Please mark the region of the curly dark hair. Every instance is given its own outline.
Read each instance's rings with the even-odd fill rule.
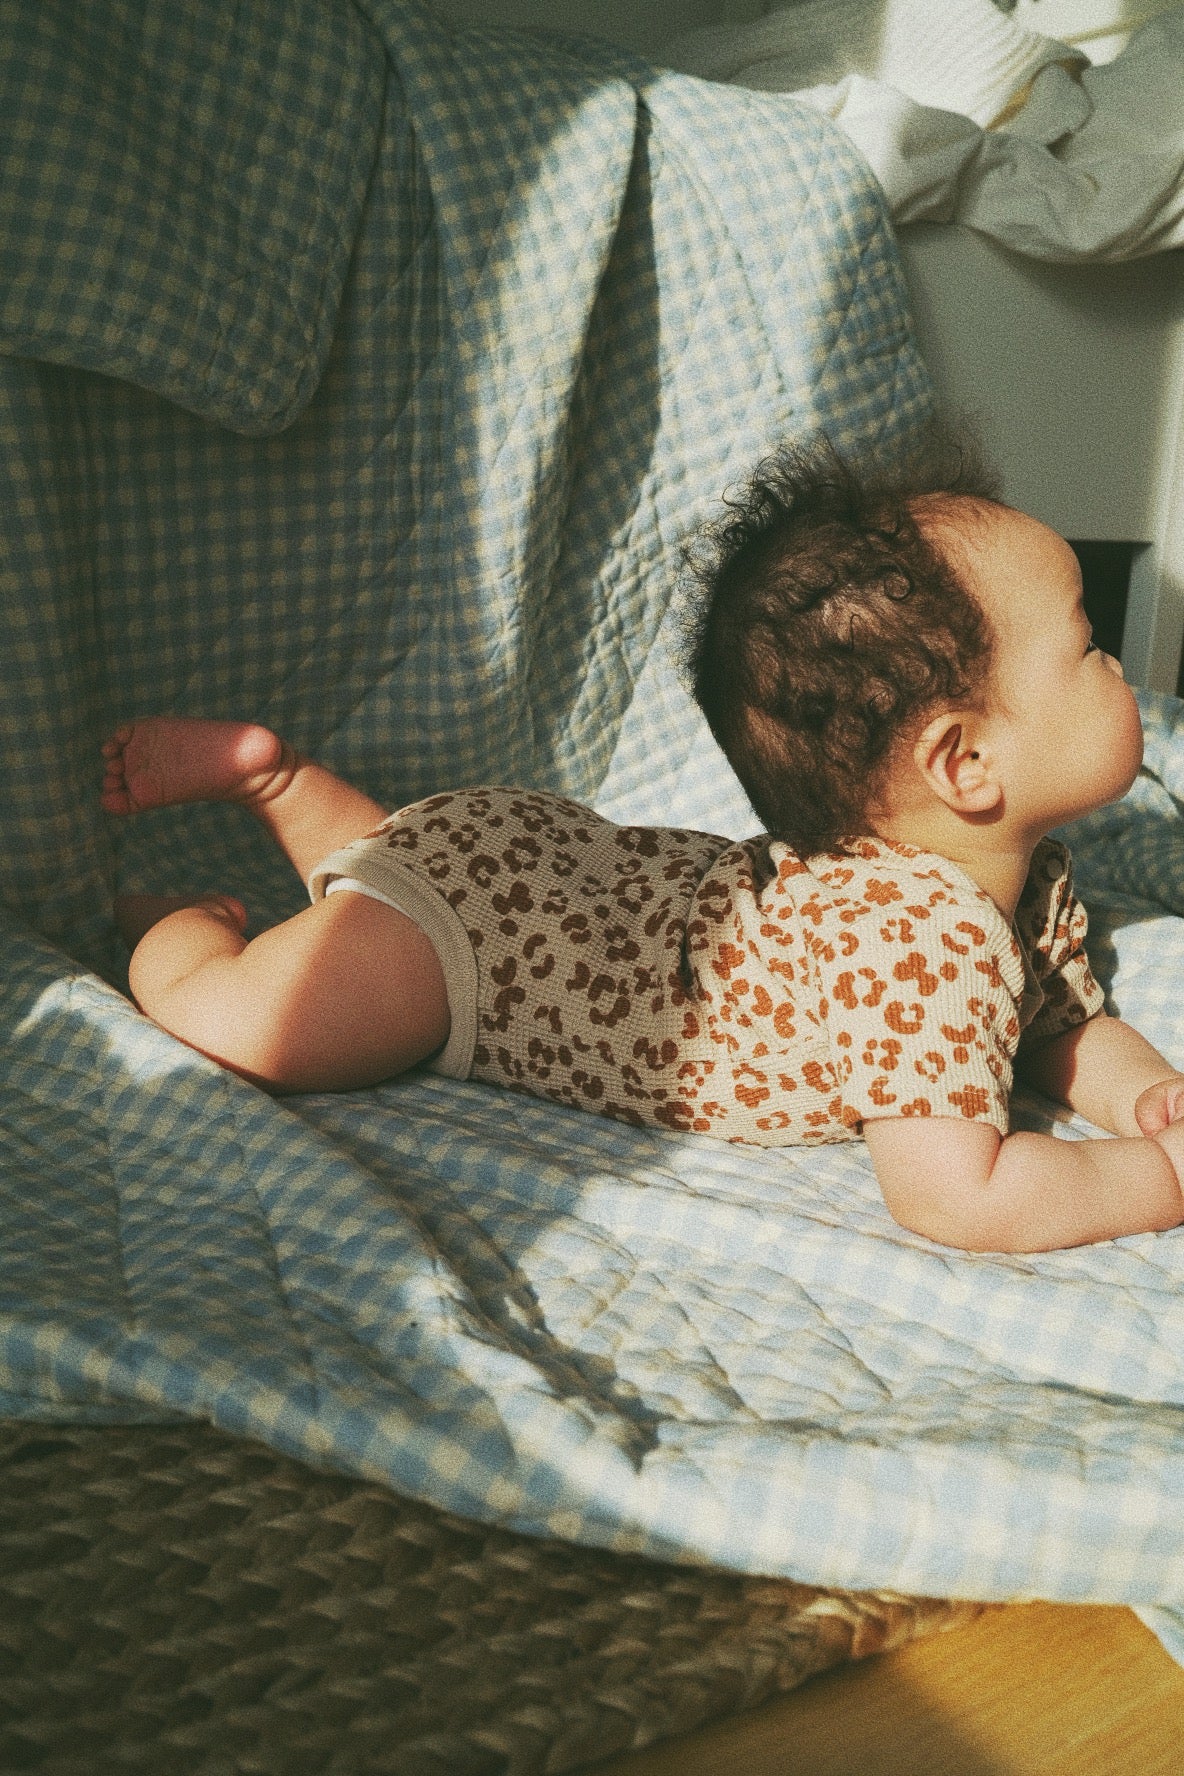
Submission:
[[[686,626],[684,656],[695,696],[765,828],[805,856],[864,833],[895,743],[943,702],[973,698],[991,672],[992,634],[978,603],[933,539],[934,524],[918,523],[917,502],[926,500],[933,518],[963,526],[998,496],[973,449],[935,428],[897,471],[864,476],[826,441],[781,448],[761,465],[742,492],[725,500],[726,516],[702,534],[688,559],[696,607]]]

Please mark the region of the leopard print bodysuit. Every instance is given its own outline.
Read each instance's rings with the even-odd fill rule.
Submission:
[[[1085,914],[1072,892],[1068,853],[1055,841],[1041,841],[1013,924],[955,864],[901,844],[870,838],[806,860],[767,835],[739,842],[695,831],[614,825],[577,803],[539,792],[486,788],[436,795],[392,815],[377,832],[324,860],[309,885],[315,899],[338,877],[391,901],[422,923],[442,954],[454,1031],[438,1069],[600,1112],[625,1121],[770,1146],[852,1139],[867,1116],[953,1116],[991,1123],[1004,1134],[1018,1044],[1048,1038],[1092,1016],[1103,1003],[1084,952]]]

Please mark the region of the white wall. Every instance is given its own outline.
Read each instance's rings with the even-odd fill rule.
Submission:
[[[658,55],[666,44],[684,33],[706,25],[747,22],[766,15],[766,0],[433,0],[437,11],[460,23],[538,27],[581,32],[606,37],[648,55]]]

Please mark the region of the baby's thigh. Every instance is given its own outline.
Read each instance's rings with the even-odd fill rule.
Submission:
[[[443,973],[432,942],[408,916],[359,892],[333,893],[251,942],[237,960],[235,989],[244,1022],[244,1038],[251,1051],[249,1064],[237,1068],[268,1088],[281,1091],[343,1090],[366,1086],[394,1076],[429,1057],[445,1043],[449,1032],[449,1009]]]

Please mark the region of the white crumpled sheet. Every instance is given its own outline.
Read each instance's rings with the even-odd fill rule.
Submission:
[[[883,188],[895,223],[958,222],[1028,256],[1053,261],[1111,261],[1140,257],[1184,244],[1184,7],[1176,7],[1138,28],[1114,61],[1093,67],[1066,45],[1019,31],[997,43],[1008,27],[988,0],[951,0],[940,21],[920,0],[889,0],[877,6],[852,0],[846,5],[788,7],[753,25],[694,34],[671,45],[667,60],[691,73],[761,89],[788,91],[836,121],[862,152]],[[960,71],[928,41],[942,28],[963,31],[969,65]],[[990,33],[991,78],[983,77],[977,59],[984,30]],[[1024,102],[1000,127],[987,127],[1009,103]],[[828,18],[838,36],[828,43],[820,30]]]

